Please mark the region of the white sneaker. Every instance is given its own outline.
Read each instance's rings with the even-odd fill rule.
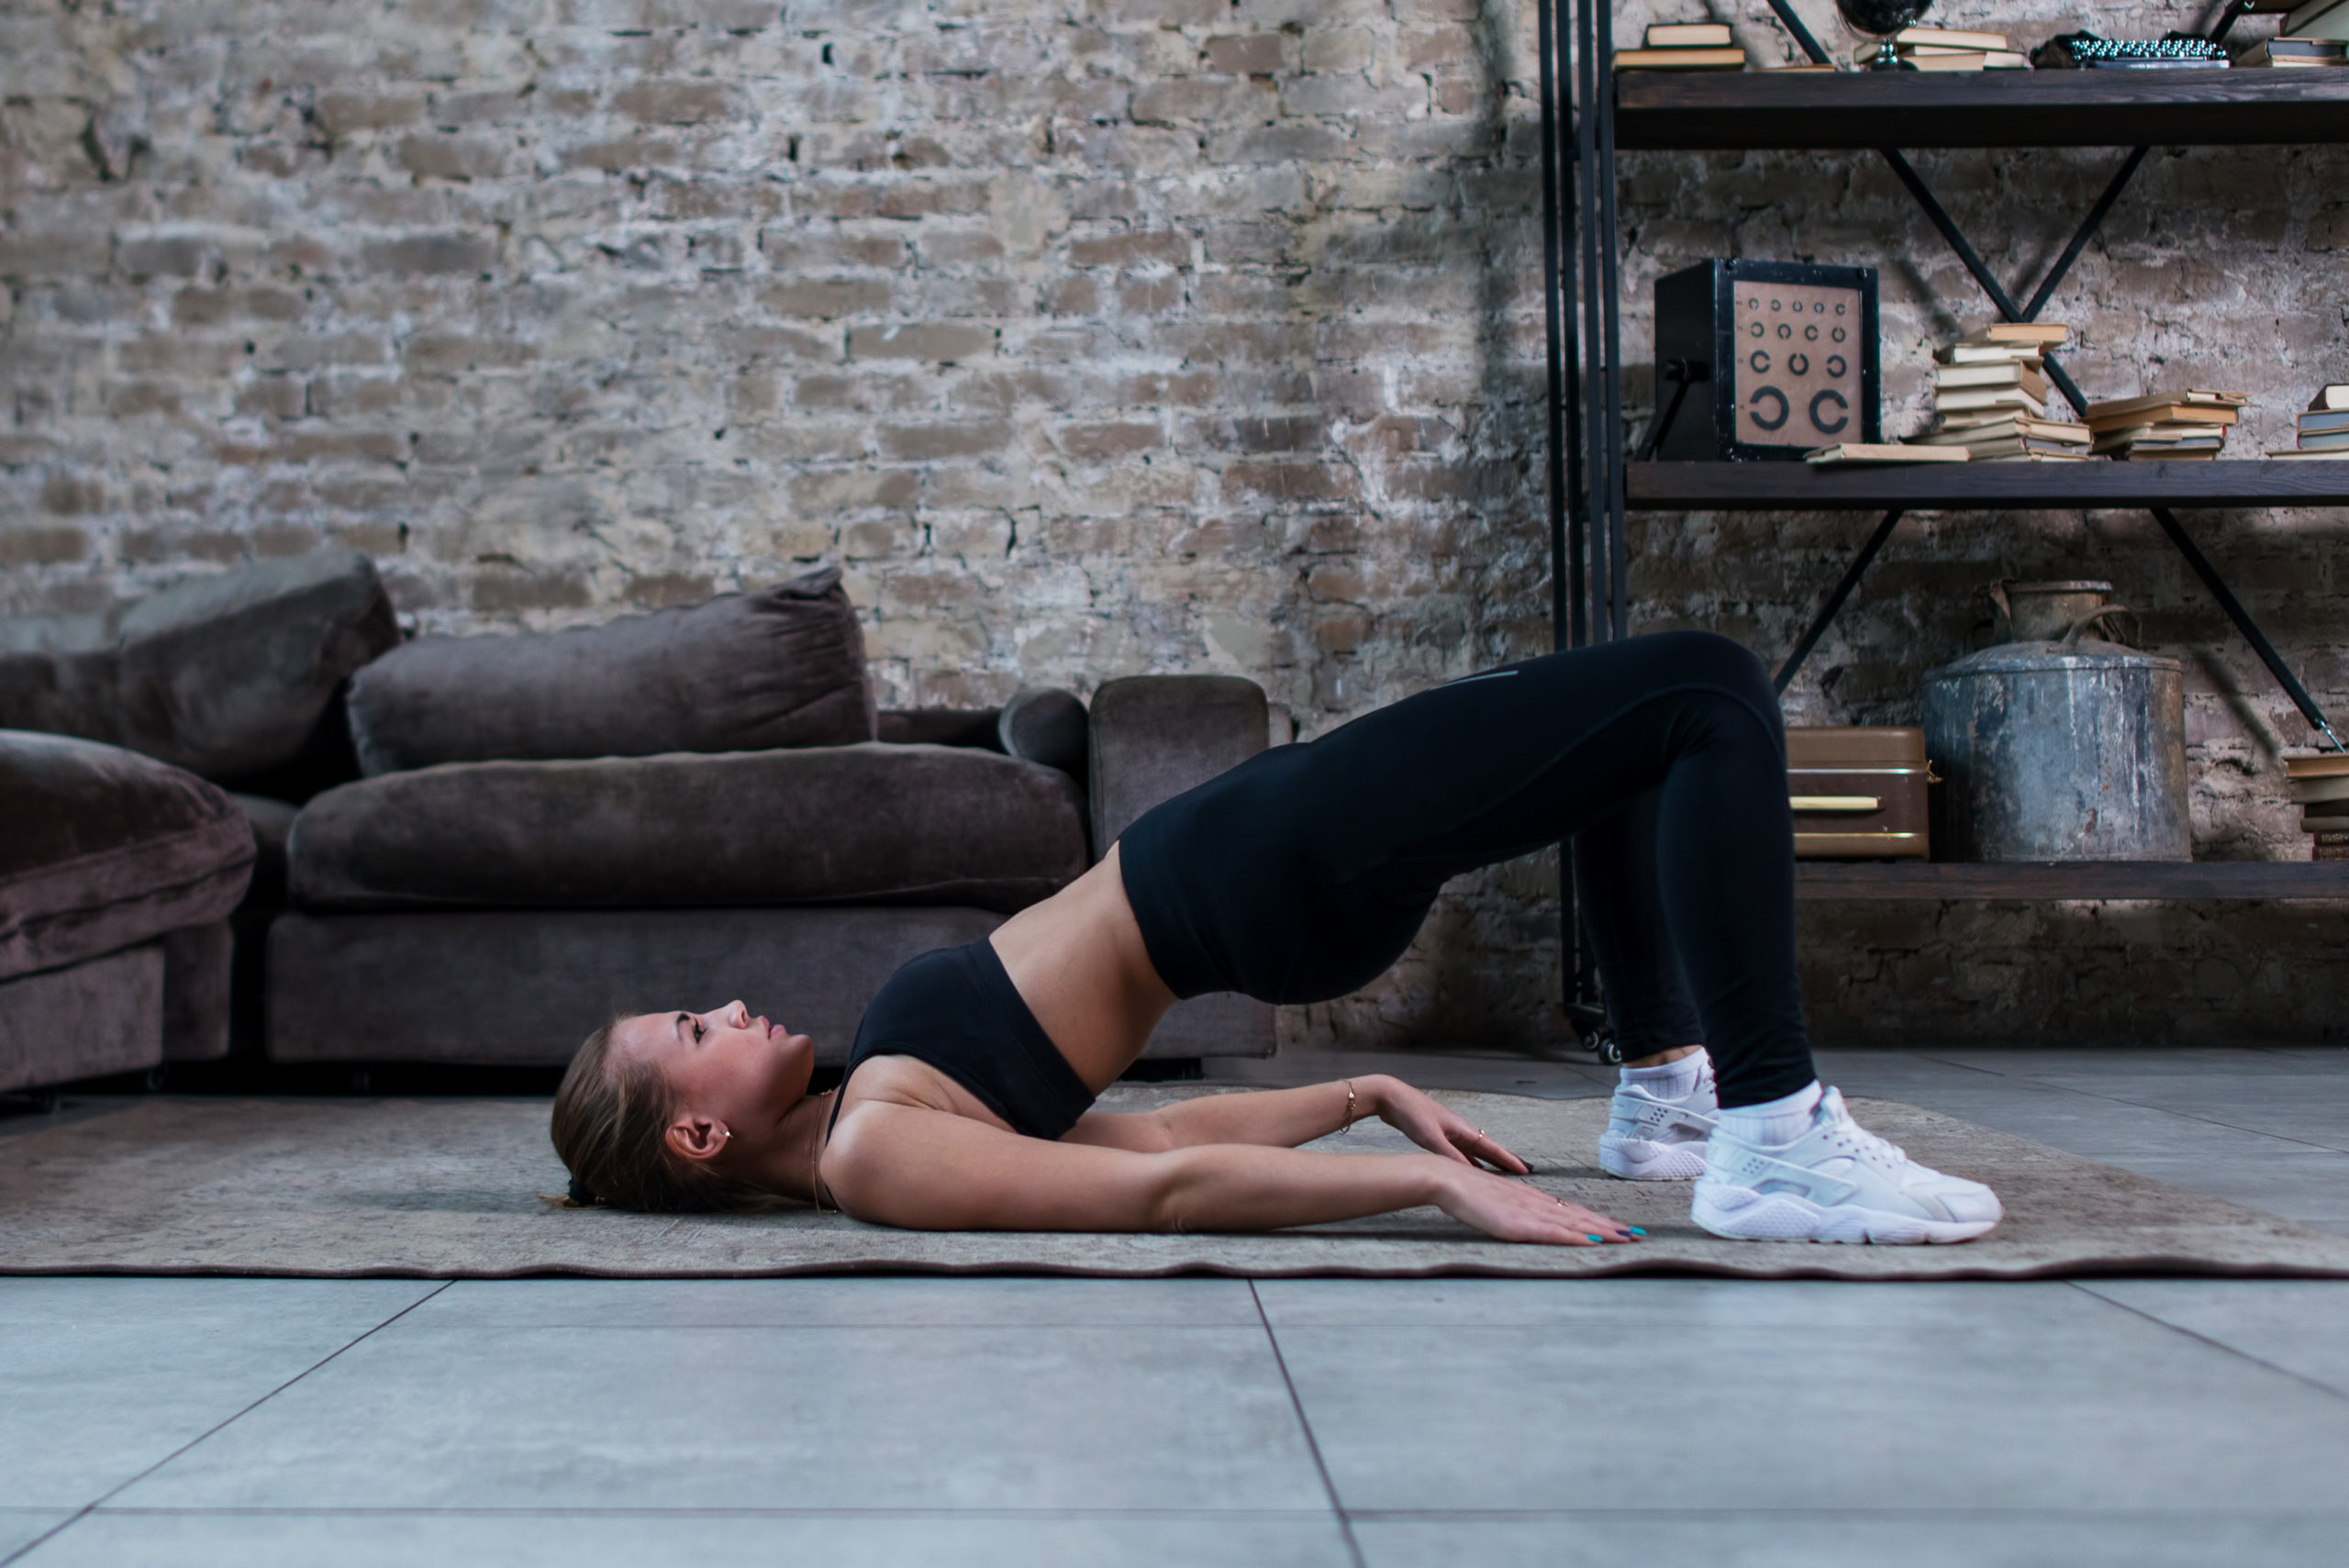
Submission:
[[[1723,1126],[1709,1140],[1707,1169],[1694,1193],[1691,1216],[1703,1229],[1728,1239],[1904,1244],[1962,1242],[1984,1235],[2002,1218],[2002,1207],[1992,1190],[1978,1183],[1943,1174],[1909,1159],[1900,1149],[1859,1127],[1851,1118],[1838,1090],[1826,1088],[1807,1131],[1788,1144],[1772,1147],[1747,1144]]]
[[[1599,1141],[1599,1165],[1610,1175],[1634,1181],[1693,1181],[1706,1171],[1706,1140],[1715,1127],[1717,1104],[1712,1067],[1708,1056],[1701,1064],[1696,1087],[1681,1099],[1667,1099],[1654,1094],[1643,1084],[1619,1084],[1610,1104],[1609,1124]]]

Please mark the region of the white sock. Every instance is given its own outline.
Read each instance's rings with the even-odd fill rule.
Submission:
[[[1720,1129],[1743,1143],[1759,1146],[1780,1146],[1794,1141],[1807,1131],[1824,1091],[1816,1079],[1806,1087],[1778,1098],[1760,1104],[1723,1109],[1720,1112]]]
[[[1624,1084],[1639,1084],[1659,1098],[1675,1100],[1686,1098],[1698,1089],[1708,1055],[1700,1050],[1689,1055],[1660,1065],[1642,1067],[1626,1066],[1620,1069],[1620,1082]]]

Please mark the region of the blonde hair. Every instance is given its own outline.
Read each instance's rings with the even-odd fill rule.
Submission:
[[[709,1162],[685,1159],[669,1149],[665,1134],[676,1109],[676,1096],[654,1063],[614,1048],[619,1027],[639,1014],[621,1013],[589,1035],[577,1051],[556,1093],[550,1129],[554,1148],[572,1174],[571,1203],[581,1206],[606,1206],[653,1212],[698,1211],[742,1207],[768,1195],[746,1183],[714,1170]]]

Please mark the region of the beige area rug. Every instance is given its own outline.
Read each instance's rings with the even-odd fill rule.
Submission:
[[[534,1195],[562,1191],[565,1176],[547,1140],[545,1101],[149,1098],[103,1104],[0,1135],[0,1273],[495,1278],[553,1274],[629,1277],[771,1276],[869,1272],[1002,1273],[1124,1276],[1207,1273],[1250,1276],[1467,1274],[1571,1277],[1663,1272],[1753,1277],[1873,1279],[2032,1278],[2128,1272],[2349,1277],[2349,1240],[1893,1101],[1854,1101],[1855,1116],[1932,1165],[1992,1183],[2009,1216],[1988,1238],[1959,1246],[1906,1248],[1728,1242],[1689,1223],[1687,1186],[1612,1182],[1592,1163],[1607,1102],[1448,1093],[1440,1096],[1529,1160],[1541,1187],[1648,1229],[1643,1244],[1561,1250],[1496,1243],[1431,1209],[1269,1235],[1148,1235],[907,1232],[784,1205],[760,1213],[685,1217],[552,1209]],[[1118,1087],[1103,1108],[1134,1111],[1209,1089]],[[1408,1144],[1375,1122],[1321,1146],[1402,1152]]]

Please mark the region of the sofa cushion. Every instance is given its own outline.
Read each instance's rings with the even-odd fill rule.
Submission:
[[[55,968],[150,940],[174,929],[222,919],[243,895],[256,850],[246,817],[221,790],[186,773],[125,750],[54,735],[0,730],[0,978]]]
[[[150,942],[64,968],[0,981],[0,1093],[151,1067],[162,1061],[165,957],[161,944]]]
[[[1083,783],[1088,766],[1089,722],[1085,704],[1074,694],[1054,687],[1029,686],[1021,688],[998,713],[996,740],[1005,753],[1060,768]]]
[[[1072,781],[1058,770],[984,751],[870,742],[843,747],[585,761],[451,764],[364,780],[321,794],[296,817],[290,846],[290,900],[297,908],[353,910],[436,906],[648,907],[840,903],[962,904],[1010,912],[1042,898],[1082,873],[1087,861],[1083,804]]]
[[[351,730],[362,771],[370,776],[456,762],[598,758],[850,744],[874,739],[874,710],[866,687],[862,637],[835,567],[758,591],[562,632],[422,639],[373,663],[353,684],[350,702]]]
[[[357,550],[326,550],[198,578],[104,615],[0,618],[0,727],[71,735],[122,746],[220,781],[249,778],[290,762],[310,742],[347,675],[399,640],[392,609],[371,562]]]

